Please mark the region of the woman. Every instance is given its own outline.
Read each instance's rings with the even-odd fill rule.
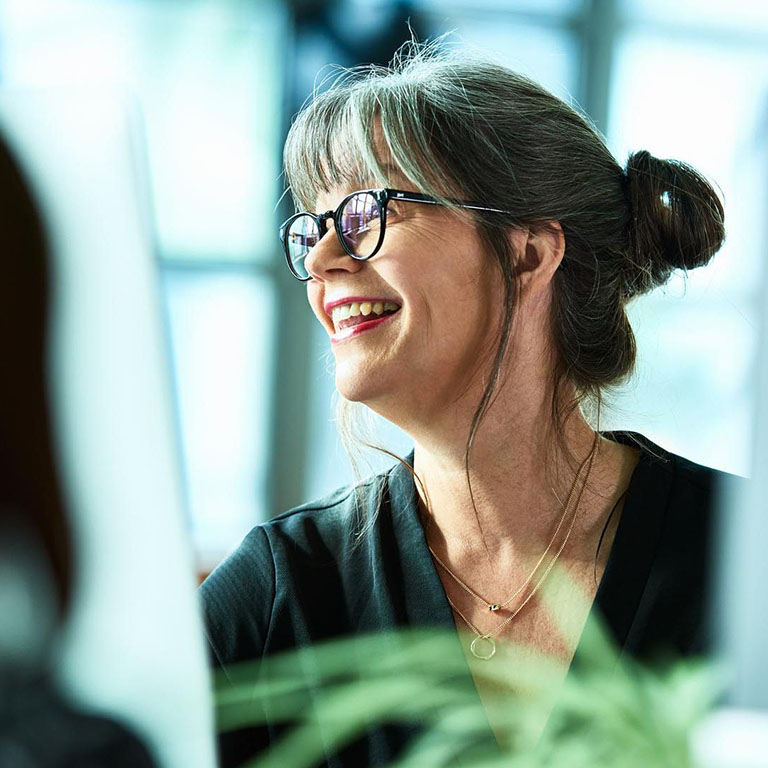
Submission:
[[[415,453],[381,477],[294,510],[256,527],[202,587],[214,660],[222,667],[343,634],[405,626],[457,627],[469,631],[461,642],[481,700],[492,697],[477,670],[509,663],[512,647],[542,652],[558,661],[565,676],[589,612],[600,612],[621,650],[641,658],[664,649],[690,654],[705,649],[705,582],[714,485],[719,473],[669,453],[637,433],[600,433],[602,394],[631,375],[637,350],[625,307],[631,299],[665,283],[674,270],[703,266],[724,240],[723,207],[709,184],[691,166],[637,152],[622,170],[592,126],[577,112],[532,82],[502,67],[415,46],[388,70],[371,68],[341,79],[307,106],[290,128],[284,166],[299,210],[281,229],[289,269],[306,284],[310,307],[329,336],[335,358],[337,390],[347,402],[362,403],[411,435]],[[404,745],[402,732],[373,733],[328,765],[385,764]],[[253,735],[222,739],[224,763],[235,765],[256,747]],[[553,583],[553,566],[569,577]],[[570,613],[564,629],[558,613]]]

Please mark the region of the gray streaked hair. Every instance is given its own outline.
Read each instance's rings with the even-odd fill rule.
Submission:
[[[502,320],[488,384],[476,410],[468,436],[465,457],[467,476],[472,442],[493,397],[512,340],[511,330],[518,294],[508,230],[521,227],[542,228],[558,221],[566,238],[565,266],[554,274],[551,323],[553,350],[551,381],[553,432],[571,468],[577,465],[564,443],[564,424],[577,407],[598,426],[605,397],[632,374],[636,357],[636,341],[625,310],[628,301],[665,283],[675,269],[685,270],[706,264],[724,240],[723,207],[709,183],[690,166],[637,151],[622,169],[589,119],[533,81],[498,64],[441,44],[408,42],[388,67],[368,66],[341,71],[328,88],[310,98],[291,126],[284,150],[285,171],[297,208],[313,210],[318,193],[338,187],[392,186],[392,168],[420,192],[433,195],[450,207],[450,198],[470,199],[505,210],[506,214],[453,210],[455,215],[470,218],[505,284],[505,301],[500,310]],[[340,422],[346,443],[351,437],[343,407]],[[565,397],[566,385],[574,395]]]

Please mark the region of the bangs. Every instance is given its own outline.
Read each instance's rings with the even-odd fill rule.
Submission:
[[[351,107],[351,94],[348,88],[338,91],[329,91],[315,98],[299,115],[289,131],[284,152],[284,162],[286,177],[297,209],[313,210],[318,195],[339,187],[387,186],[390,182],[364,126],[373,124],[373,115],[357,114]]]
[[[436,154],[430,142],[428,98],[398,74],[382,68],[365,67],[364,72],[349,70],[326,91],[314,97],[296,118],[289,131],[284,150],[284,163],[286,178],[297,210],[313,210],[318,196],[339,187],[347,189],[400,186],[404,178],[416,191],[432,195],[451,208],[450,197],[455,197],[457,190],[443,161]]]

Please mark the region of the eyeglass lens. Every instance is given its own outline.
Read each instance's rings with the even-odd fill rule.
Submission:
[[[372,255],[378,244],[380,235],[380,208],[375,197],[369,193],[361,193],[351,197],[347,202],[342,210],[339,223],[342,237],[352,253],[359,258],[366,258]]]
[[[297,217],[290,225],[285,234],[285,240],[291,268],[294,274],[302,280],[310,277],[305,265],[306,257],[314,246],[318,243],[320,236],[318,224],[314,217],[306,214]]]
[[[370,193],[364,192],[352,196],[347,200],[338,218],[337,228],[350,252],[360,259],[368,258],[373,254],[379,242],[381,229],[380,225],[381,210],[376,198]],[[317,222],[314,217],[306,214],[297,217],[289,226],[285,234],[285,241],[292,270],[297,277],[305,279],[309,276],[305,263],[306,258],[313,247],[318,243],[321,236]]]

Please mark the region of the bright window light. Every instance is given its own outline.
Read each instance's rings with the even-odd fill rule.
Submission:
[[[122,86],[139,101],[145,117],[160,247],[166,257],[240,260],[266,257],[272,253],[273,230],[263,222],[270,219],[279,186],[280,91],[282,83],[280,42],[286,33],[283,5],[276,2],[246,3],[235,0],[202,0],[181,3],[170,0],[137,0],[128,3],[111,0],[5,0],[0,16],[3,44],[0,53],[1,69],[5,85],[106,84]]]

